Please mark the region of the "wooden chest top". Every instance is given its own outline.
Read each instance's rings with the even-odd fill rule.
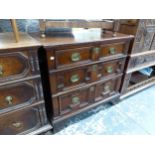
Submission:
[[[26,33],[22,33],[21,31],[20,35],[20,39],[18,43],[17,44],[14,38],[13,33],[9,32],[7,33],[0,33],[0,52],[3,51],[7,50],[8,51],[13,49],[28,48],[38,47],[41,46],[39,42]]]
[[[100,42],[104,42],[106,43],[110,41],[120,40],[127,40],[133,38],[133,36],[132,35],[128,35],[117,33],[117,36],[115,37],[113,37],[113,33],[109,31],[107,31],[104,33],[100,30],[95,30],[87,29],[89,30],[83,29],[85,30],[74,30],[71,32],[53,32],[50,34],[49,34],[44,38],[41,37],[40,34],[31,34],[32,36],[33,37],[41,43],[44,47],[59,46],[66,46],[78,44],[80,45],[84,44],[88,44]]]

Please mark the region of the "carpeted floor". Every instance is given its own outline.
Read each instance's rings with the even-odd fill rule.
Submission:
[[[111,104],[102,105],[94,109],[87,112],[88,113],[81,114],[69,120],[65,128],[59,132],[54,135],[136,135],[151,134],[155,134],[155,86],[153,86],[143,91],[125,99],[118,104],[113,106],[109,105]]]

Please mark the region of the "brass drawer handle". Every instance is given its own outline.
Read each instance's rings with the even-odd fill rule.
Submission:
[[[19,128],[23,125],[22,124],[21,122],[15,122],[17,123],[12,123],[12,126],[18,128]]]
[[[97,54],[100,52],[100,48],[99,47],[95,47],[94,49],[93,47],[93,51],[96,55]]]
[[[108,66],[107,68],[107,72],[110,73],[114,72],[113,71],[113,70],[112,66]]]
[[[75,105],[80,103],[80,98],[76,96],[75,96],[73,97],[72,98],[72,103]]]
[[[97,65],[93,65],[92,67],[92,71],[97,71],[98,66]]]
[[[116,54],[116,48],[112,47],[110,48],[109,49],[110,54]]]
[[[2,76],[4,71],[3,72],[3,67],[4,66],[0,65],[0,76]]]
[[[50,59],[52,61],[56,58],[53,56],[51,56]]]
[[[10,105],[14,104],[12,102],[13,99],[12,96],[6,96],[5,100],[6,100],[9,105]]]
[[[73,53],[71,56],[71,60],[74,62],[76,62],[80,60],[81,60],[81,56],[80,53]]]
[[[110,86],[109,85],[105,85],[104,88],[102,95],[104,96],[105,95],[109,94],[111,90],[110,91]]]
[[[105,93],[106,92],[110,92],[110,86],[109,85],[105,85],[104,88]]]
[[[74,74],[76,75],[72,75],[70,79],[71,82],[73,83],[78,82],[80,78],[78,74]]]

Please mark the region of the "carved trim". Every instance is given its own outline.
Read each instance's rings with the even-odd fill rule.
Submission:
[[[127,92],[127,93],[136,89],[150,83],[155,82],[155,77],[153,77],[151,78],[136,84],[132,86],[128,87]]]

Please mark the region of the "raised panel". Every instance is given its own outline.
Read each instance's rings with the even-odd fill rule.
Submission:
[[[0,112],[5,109],[5,111],[8,107],[10,109],[15,106],[23,106],[25,104],[31,104],[40,100],[41,98],[42,100],[42,88],[40,88],[40,84],[41,84],[40,80],[37,80],[36,78],[36,80],[18,83],[17,84],[13,84],[6,86],[0,87]]]
[[[107,56],[111,56],[119,54],[126,54],[126,44],[124,43],[117,43],[113,44],[110,44],[102,46],[101,47],[100,58],[103,58]]]
[[[144,66],[144,67],[150,64],[154,64],[153,63],[155,64],[155,52],[147,54],[145,53],[146,54],[136,56],[131,58],[129,62],[128,69],[134,69],[136,67],[140,67]]]
[[[95,97],[95,102],[99,101],[114,95],[117,93],[119,93],[121,78],[122,77],[116,79],[112,79],[105,82],[97,84],[96,86]]]
[[[35,74],[37,74],[39,70],[39,65],[37,56],[36,52],[15,52],[9,53],[1,52],[0,55],[0,82],[3,82],[18,79]]]
[[[65,67],[65,65],[71,65],[78,64],[90,61],[91,57],[91,48],[89,47],[82,47],[84,48],[71,49],[59,51],[56,51],[56,64],[58,68],[61,67]]]
[[[114,61],[108,61],[110,62],[100,64],[99,68],[99,72],[100,78],[105,78],[107,76],[114,75],[122,73],[124,68],[124,64],[125,60],[123,59],[119,59]]]
[[[31,131],[35,130],[41,126],[42,124],[41,119],[40,121],[40,116],[39,107],[31,107],[33,108],[25,109],[11,113],[1,116],[0,117],[0,134],[3,135],[13,135],[18,134],[27,133]]]
[[[57,117],[71,113],[84,107],[87,106],[92,103],[94,99],[93,95],[94,95],[95,90],[94,85],[93,87],[87,88],[83,88],[79,90],[73,91],[70,93],[68,93],[64,95],[58,96],[58,97],[53,99],[54,103],[53,101],[54,112],[55,110],[54,114],[54,117]]]
[[[134,53],[146,51],[150,50],[151,48],[152,41],[155,33],[155,25],[151,25],[152,21],[146,20],[140,20],[137,32],[136,34],[134,43],[132,52]]]
[[[54,73],[50,75],[50,81],[51,87],[51,91],[54,93],[67,89],[71,88],[72,87],[78,86],[82,86],[87,83],[91,81],[91,75],[90,71],[91,73],[91,68],[89,67],[82,67],[84,68],[70,70]]]

